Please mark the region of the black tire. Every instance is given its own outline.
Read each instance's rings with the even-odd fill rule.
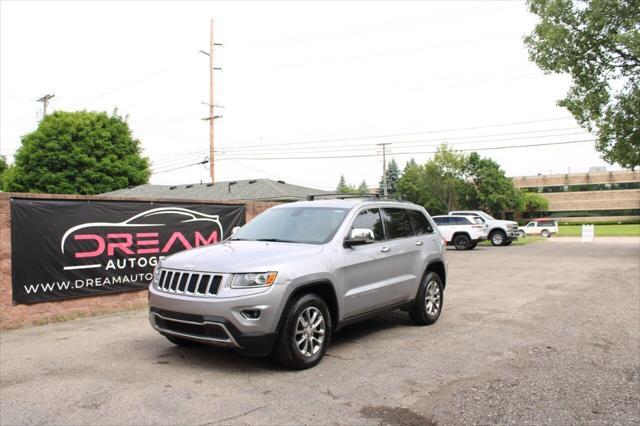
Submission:
[[[518,233],[520,238],[524,238],[526,237],[526,233],[523,231],[522,230],[518,231]]]
[[[276,341],[272,355],[280,364],[290,369],[300,370],[310,368],[318,364],[322,358],[330,342],[332,327],[332,320],[326,304],[322,298],[315,294],[311,293],[303,295],[289,303],[283,314],[283,319],[280,331]],[[324,323],[324,334],[321,341],[318,345],[318,349],[303,347],[309,355],[305,355],[296,343],[296,335],[301,334],[308,335],[306,330],[301,332],[297,327],[301,317],[304,319],[305,312],[315,313],[314,309],[318,311],[322,314]],[[313,333],[314,339],[318,340],[319,334]],[[313,340],[309,339],[308,340],[313,343]]]
[[[507,246],[508,246],[512,244],[513,240],[508,240],[502,245]]]
[[[468,250],[472,250],[473,249],[477,246],[477,242],[473,242],[469,245]]]
[[[456,250],[468,250],[470,245],[471,245],[471,240],[468,235],[462,234],[461,234],[454,237],[453,241],[454,247],[455,245]]]
[[[543,229],[541,233],[541,236],[545,238],[549,238],[551,236],[550,232],[546,229]]]
[[[430,325],[435,323],[438,319],[442,311],[444,302],[444,294],[442,281],[436,272],[429,272],[425,277],[420,285],[415,302],[409,313],[411,320],[418,325]],[[437,311],[430,313],[427,306],[429,301],[427,299],[427,287],[428,289],[433,281],[437,286],[439,298],[439,303]]]
[[[178,346],[185,347],[191,347],[197,346],[201,345],[197,342],[190,340],[171,335],[164,335],[164,337],[172,343]]]
[[[507,237],[504,231],[500,230],[495,230],[490,233],[489,237],[490,241],[493,246],[500,246],[505,245],[506,241],[507,241]]]

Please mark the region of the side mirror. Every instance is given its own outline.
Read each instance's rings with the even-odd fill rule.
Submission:
[[[349,247],[357,245],[362,245],[372,243],[375,241],[374,233],[371,229],[363,228],[356,228],[352,229],[347,240],[345,241],[344,246]]]
[[[237,227],[232,228],[231,234],[232,236],[236,234],[241,228],[240,226],[235,226]]]

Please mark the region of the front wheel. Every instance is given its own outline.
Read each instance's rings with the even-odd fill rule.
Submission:
[[[506,240],[506,234],[502,231],[495,231],[491,233],[490,238],[489,236],[492,245],[495,246],[503,246]]]
[[[518,233],[520,238],[522,238],[526,237],[526,233],[524,231],[520,230]]]
[[[541,236],[545,238],[549,238],[551,234],[550,233],[549,231],[545,229],[546,230],[542,230],[541,235]]]
[[[443,306],[444,298],[442,281],[438,275],[433,272],[429,272],[424,279],[419,288],[414,305],[409,313],[412,320],[416,325],[430,325],[435,323],[438,319],[441,313]]]
[[[330,314],[326,304],[322,298],[315,294],[307,294],[300,297],[290,304],[284,313],[284,320],[274,348],[273,357],[287,368],[299,370],[310,368],[318,364],[325,353],[331,337],[332,325]]]

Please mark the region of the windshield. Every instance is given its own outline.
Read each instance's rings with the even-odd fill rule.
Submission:
[[[483,224],[486,222],[481,217],[475,216],[476,217],[472,217],[473,221],[477,224]]]
[[[347,214],[348,209],[310,207],[291,207],[289,208],[277,208],[268,210],[258,216],[239,230],[230,240],[242,240],[283,242],[317,244],[322,244],[327,242],[334,236]]]
[[[496,220],[493,217],[486,213],[482,212],[477,212],[481,215],[480,216],[487,220]]]

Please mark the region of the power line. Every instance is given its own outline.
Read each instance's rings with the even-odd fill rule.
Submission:
[[[574,130],[581,130],[580,128],[570,127],[571,128],[546,129],[516,132],[498,133],[481,135],[445,137],[413,140],[391,141],[395,144],[406,144],[411,145],[424,146],[426,142],[439,142],[434,145],[444,143],[454,145],[478,143],[513,140],[560,136],[564,136],[584,134],[584,130],[579,132],[532,136],[502,139],[492,139],[497,136],[526,135],[555,131]],[[287,152],[296,151],[302,151],[311,153],[318,150],[323,151],[349,151],[366,149],[361,147],[371,147],[373,143],[359,143],[357,144],[342,144],[338,146],[323,145],[302,147],[274,148],[269,149],[270,152],[278,152],[283,151]],[[264,149],[254,148],[244,149],[240,147],[236,149],[224,150],[217,151],[220,153],[229,153],[248,152],[264,152]],[[458,142],[449,142],[458,140],[477,139],[479,138],[492,138],[488,140],[474,140]],[[431,146],[435,144],[425,145]]]
[[[188,167],[206,164],[210,161],[207,159],[204,160],[199,162],[187,164],[164,170],[152,170],[152,174],[158,174],[165,173],[177,170]]]
[[[392,133],[372,135],[364,135],[338,138],[324,139],[318,139],[307,141],[299,141],[279,143],[254,145],[235,145],[244,148],[248,148],[270,146],[270,147],[279,146],[285,146],[309,144],[328,142],[338,142],[354,140],[379,139],[392,137],[442,133],[451,132],[473,130],[500,127],[504,127],[545,122],[558,121],[573,119],[572,117],[565,117],[563,118],[554,118],[513,122],[479,126],[466,127],[431,130],[397,133]],[[230,147],[226,148],[224,147],[220,149],[234,149]]]
[[[222,159],[231,160],[285,160],[305,160],[328,159],[353,158],[375,157],[380,154],[375,154],[342,155],[336,156],[315,156],[303,157],[299,156],[293,157],[228,157]],[[491,147],[484,147],[464,149],[460,149],[457,151],[467,152],[491,150],[510,149],[544,146],[548,146],[572,144],[590,142],[595,142],[594,138],[586,140],[570,141],[533,144],[514,145]],[[393,155],[409,155],[434,154],[438,151],[409,151],[405,152],[394,152]]]
[[[499,133],[443,138],[437,138],[408,141],[393,141],[393,144],[405,144],[403,148],[415,148],[431,146],[437,146],[444,143],[448,145],[466,145],[486,143],[556,137],[582,135],[586,132],[585,131],[568,133],[557,133],[545,135],[538,135],[541,133],[554,131],[571,130],[576,128],[565,128],[543,129],[527,131]],[[368,143],[363,144],[357,144],[338,147],[317,146],[309,147],[299,147],[287,148],[285,152],[289,153],[293,150],[297,151],[296,154],[320,154],[324,152],[343,152],[347,151],[362,152],[368,152],[375,148],[375,145]],[[174,155],[170,158],[152,162],[155,167],[161,168],[173,165],[177,161],[182,161],[195,158],[205,154],[205,149],[196,151]],[[266,152],[263,150],[252,149],[248,152],[240,148],[229,152],[220,150],[216,152],[221,155],[229,155],[260,154]],[[531,134],[539,134],[534,136],[523,136],[512,138],[507,138],[495,139],[494,136],[527,135],[533,135]],[[283,148],[269,150],[269,153],[276,151],[282,152]],[[492,138],[485,140],[465,140],[468,139],[477,139],[479,138]],[[434,143],[425,144],[425,142],[438,142]]]
[[[352,158],[377,157],[380,154],[369,154],[365,155],[348,155],[334,156],[312,157],[299,157],[243,158],[235,158],[231,157],[223,158],[219,158],[218,161],[228,161],[249,160],[253,161],[264,160],[310,160],[329,159]],[[557,142],[537,144],[514,145],[491,147],[484,147],[472,149],[460,149],[459,152],[467,152],[493,150],[527,148],[531,147],[552,146],[574,144],[592,142],[596,141],[593,139],[584,140]],[[154,174],[159,174],[207,163],[206,159],[205,161],[180,166],[166,170],[151,172]],[[395,152],[394,155],[411,155],[434,154],[438,151],[428,151],[418,152],[414,151],[412,152]]]

